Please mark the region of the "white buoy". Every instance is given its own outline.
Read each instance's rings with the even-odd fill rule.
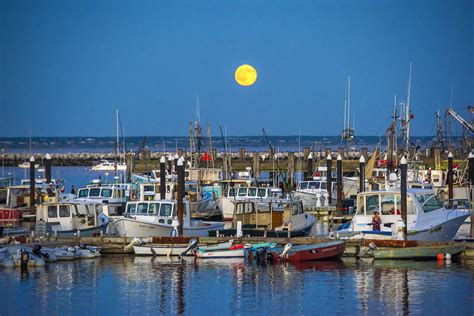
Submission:
[[[452,258],[451,254],[450,253],[446,253],[445,257],[446,261],[453,259]]]

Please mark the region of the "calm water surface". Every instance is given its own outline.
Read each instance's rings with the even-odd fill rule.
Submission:
[[[222,315],[265,314],[352,314],[376,315],[412,314],[417,315],[431,314],[474,315],[473,283],[474,279],[474,263],[452,263],[393,261],[379,261],[372,263],[358,262],[353,259],[341,261],[316,262],[297,265],[286,265],[260,266],[240,259],[204,260],[189,259],[184,262],[162,258],[123,256],[110,256],[91,260],[51,263],[41,269],[31,269],[26,273],[21,273],[19,269],[0,269],[1,315],[50,314],[72,315],[159,314],[199,314]]]

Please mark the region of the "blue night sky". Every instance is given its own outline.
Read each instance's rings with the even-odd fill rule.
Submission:
[[[226,126],[228,135],[260,135],[262,126],[273,135],[338,135],[342,129],[344,93],[346,77],[351,75],[352,87],[351,104],[356,114],[356,134],[361,135],[382,135],[388,125],[394,94],[406,99],[409,63],[413,62],[411,106],[415,116],[412,127],[413,135],[430,135],[434,133],[434,112],[449,105],[452,84],[454,88],[453,105],[457,109],[474,103],[474,0],[420,1],[85,1],[0,1],[0,136],[28,136],[30,128],[33,136],[109,136],[115,134],[115,107],[119,108],[127,136],[158,135],[187,135],[187,123],[195,118],[196,94],[200,99],[202,124],[210,122],[215,136],[219,125]],[[256,85],[241,88],[234,80],[234,70],[244,62],[252,65],[259,71]]]

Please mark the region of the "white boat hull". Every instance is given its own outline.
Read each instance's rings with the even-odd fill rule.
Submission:
[[[208,251],[202,252],[196,251],[195,254],[196,257],[205,259],[206,258],[244,258],[245,256],[245,250],[246,249],[242,248],[240,249],[228,250],[224,250]]]
[[[144,255],[148,256],[152,255],[163,256],[178,256],[182,253],[187,249],[188,245],[176,246],[162,246],[164,245],[156,246],[140,246],[134,245],[136,246],[133,246],[135,254],[138,255]],[[192,252],[191,251],[185,255],[192,256]]]
[[[174,229],[171,225],[146,222],[124,217],[116,219],[108,225],[112,225],[115,233],[122,237],[152,237],[159,236],[163,237],[172,235]],[[203,226],[184,227],[184,236],[197,237],[203,237],[208,236],[208,231],[223,229],[224,223],[202,222]]]

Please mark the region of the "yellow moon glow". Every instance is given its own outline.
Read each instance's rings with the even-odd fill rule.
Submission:
[[[250,65],[246,64],[239,66],[235,72],[235,81],[242,86],[250,86],[254,84],[257,78],[257,73],[255,69],[255,68]]]

